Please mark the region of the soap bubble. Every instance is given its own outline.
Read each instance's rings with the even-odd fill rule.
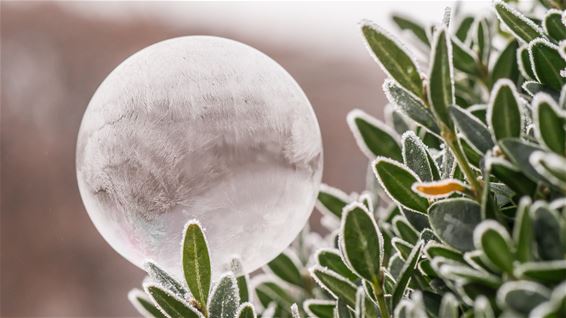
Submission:
[[[86,208],[97,229],[113,248],[131,262],[140,267],[150,259],[177,277],[182,277],[180,244],[184,226],[189,220],[196,219],[203,225],[209,243],[214,277],[218,278],[222,268],[236,256],[240,258],[246,273],[262,266],[285,249],[303,228],[312,210],[319,188],[322,170],[322,148],[319,127],[310,103],[293,78],[277,63],[259,51],[235,41],[208,36],[189,36],[164,41],[145,48],[125,60],[102,83],[92,98],[84,115],[78,136],[76,164],[79,189]]]

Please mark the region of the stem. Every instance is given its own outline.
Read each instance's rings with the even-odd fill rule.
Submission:
[[[381,314],[381,317],[390,317],[389,312],[387,305],[381,285],[377,281],[373,281],[372,284],[372,288],[375,296],[377,300],[379,309]]]
[[[476,200],[481,203],[482,186],[477,179],[464,154],[456,138],[456,135],[451,131],[443,128],[442,136],[451,150],[459,166],[472,188],[472,191]]]

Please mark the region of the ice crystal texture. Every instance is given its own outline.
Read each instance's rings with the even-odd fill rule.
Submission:
[[[189,36],[160,42],[138,52],[119,65],[102,83],[90,101],[79,131],[76,162],[78,181],[82,199],[94,224],[110,245],[131,262],[141,267],[146,259],[152,260],[176,276],[181,277],[181,235],[186,221],[197,219],[205,229],[210,246],[214,277],[235,256],[241,258],[245,272],[255,270],[280,253],[296,236],[307,221],[314,204],[320,183],[322,168],[322,148],[319,127],[310,103],[293,78],[279,65],[261,52],[238,42],[215,37]]]

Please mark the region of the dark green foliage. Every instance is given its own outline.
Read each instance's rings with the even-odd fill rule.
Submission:
[[[185,282],[178,282],[154,264],[148,264],[149,281],[145,283],[146,294],[135,289],[128,297],[143,315],[157,317],[228,317],[249,318],[260,317],[296,318],[301,317],[365,317],[452,318],[471,317],[566,317],[566,76],[566,33],[564,3],[556,0],[543,0],[524,14],[517,10],[513,1],[495,1],[492,16],[453,16],[456,25],[450,27],[449,11],[442,24],[424,25],[400,14],[392,17],[396,26],[417,41],[417,47],[429,55],[428,70],[419,70],[410,53],[396,37],[371,23],[363,22],[361,29],[371,53],[387,75],[383,88],[390,103],[387,121],[391,127],[356,109],[346,118],[356,141],[370,162],[369,189],[359,194],[348,194],[326,185],[320,188],[317,206],[323,214],[322,223],[329,234],[324,237],[304,230],[290,249],[272,260],[250,290],[247,274],[237,265],[212,288],[208,247],[201,228],[195,223],[188,224],[182,248]],[[257,310],[247,301],[260,305]]]

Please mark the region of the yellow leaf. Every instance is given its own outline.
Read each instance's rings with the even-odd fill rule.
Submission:
[[[413,190],[418,193],[426,197],[444,197],[456,192],[466,193],[470,190],[466,185],[459,181],[454,179],[448,179],[444,180],[426,183],[417,183],[413,186]]]

